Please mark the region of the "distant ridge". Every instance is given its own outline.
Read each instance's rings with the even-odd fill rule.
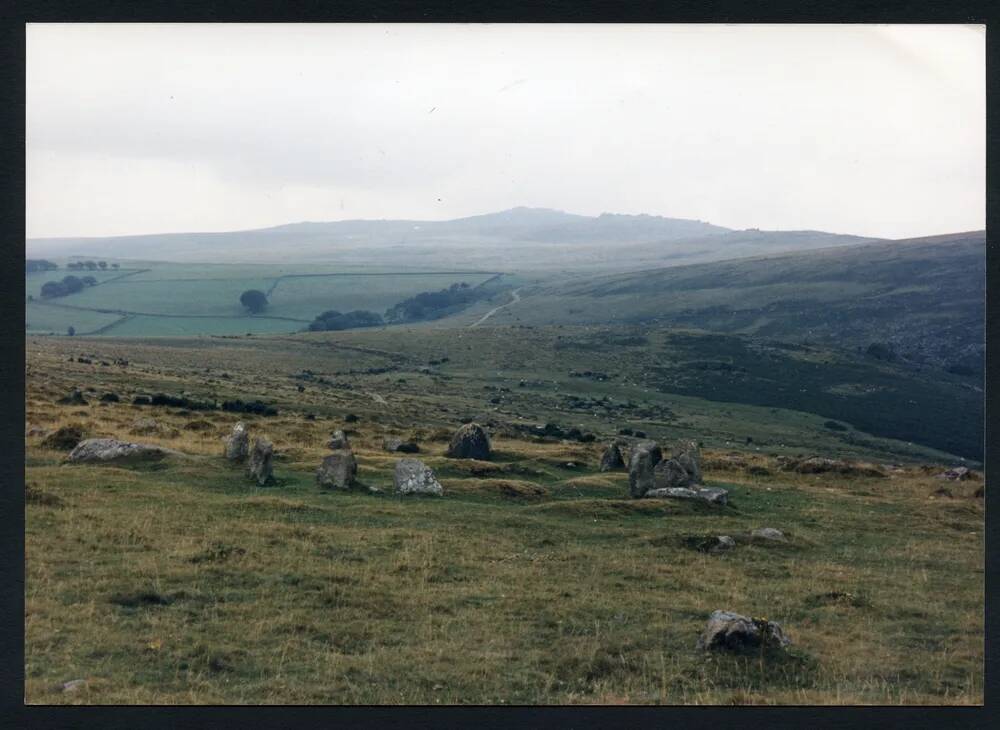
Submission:
[[[629,214],[601,213],[598,217],[568,213],[554,209],[519,206],[502,211],[444,220],[402,219],[349,219],[330,221],[300,221],[259,228],[212,232],[190,232],[127,234],[112,236],[63,237],[44,237],[28,238],[26,242],[37,244],[60,242],[126,240],[181,236],[210,237],[278,232],[301,233],[332,232],[371,229],[391,230],[416,226],[422,228],[472,229],[481,226],[504,229],[518,229],[567,225],[587,226],[597,224],[606,228],[617,223],[629,225],[641,223],[650,227],[659,226],[664,234],[671,235],[673,228],[696,229],[701,233],[726,232],[730,229],[693,219],[671,218],[646,214]]]
[[[519,207],[444,221],[412,220],[375,220],[305,221],[240,231],[175,233],[79,238],[38,238],[25,241],[28,257],[68,258],[79,257],[142,261],[162,261],[212,263],[319,263],[356,267],[384,267],[429,270],[460,267],[498,271],[575,272],[622,272],[870,242],[876,239],[817,231],[764,231],[757,229],[734,230],[698,220],[643,214],[621,214],[606,212],[594,217],[545,208]]]

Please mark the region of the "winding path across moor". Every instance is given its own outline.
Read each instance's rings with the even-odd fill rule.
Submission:
[[[504,304],[496,307],[492,309],[485,314],[477,321],[469,325],[470,328],[475,327],[483,323],[497,312],[507,307],[520,301],[521,299],[519,292],[520,292],[520,288],[519,288],[512,291],[511,292],[512,299]]]

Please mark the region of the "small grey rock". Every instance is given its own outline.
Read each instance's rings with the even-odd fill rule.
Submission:
[[[659,488],[648,491],[644,496],[648,498],[663,498],[696,499],[715,504],[726,505],[728,501],[728,491],[718,487],[700,487],[696,488],[684,487],[674,487],[672,488]]]
[[[70,680],[61,684],[61,691],[67,693],[71,693],[79,691],[86,687],[87,683],[86,679],[77,679],[73,680]]]
[[[710,549],[710,552],[719,552],[735,548],[737,544],[733,537],[726,535],[721,535],[717,537],[717,544]]]
[[[736,652],[759,648],[782,649],[791,643],[779,624],[762,619],[755,619],[728,611],[715,610],[711,615],[698,641],[697,648],[704,650],[718,650]]]
[[[386,437],[383,441],[383,449],[389,452],[412,453],[417,453],[420,451],[419,447],[415,442],[409,441],[404,441],[397,437]]]
[[[779,530],[775,528],[766,527],[755,529],[751,532],[751,538],[755,540],[762,540],[776,542],[787,542],[787,541],[783,533]]]
[[[700,498],[712,503],[724,505],[728,504],[728,491],[719,487],[700,487],[697,491]]]
[[[697,492],[693,489],[686,487],[666,487],[662,488],[651,489],[645,493],[644,497],[649,498],[674,498],[693,499],[697,498]]]
[[[394,477],[394,483],[395,491],[400,494],[429,494],[439,496],[443,495],[443,487],[436,479],[431,469],[418,459],[405,458],[398,461],[395,466]]]
[[[104,463],[129,464],[159,461],[168,456],[182,456],[179,452],[157,446],[120,441],[116,439],[93,438],[81,441],[70,453],[66,459],[71,463]]]
[[[62,405],[87,405],[88,401],[84,397],[82,393],[79,389],[73,389],[68,395],[57,400],[56,403]]]

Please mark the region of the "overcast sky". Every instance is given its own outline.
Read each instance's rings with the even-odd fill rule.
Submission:
[[[27,232],[29,237],[250,229],[289,222],[371,218],[447,219],[525,205],[585,214],[640,213],[699,219],[734,228],[815,229],[893,238],[985,228],[985,30],[980,26],[288,25],[32,25],[27,30]]]

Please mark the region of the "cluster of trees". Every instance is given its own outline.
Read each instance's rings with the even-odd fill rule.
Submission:
[[[88,261],[76,262],[71,262],[67,264],[67,268],[73,270],[84,270],[84,269],[92,271],[100,269],[101,270],[108,270],[109,264],[105,261],[98,261],[86,260]],[[119,269],[119,264],[113,263],[109,266],[113,270]]]
[[[491,291],[483,287],[471,287],[465,281],[436,292],[423,292],[398,303],[386,311],[384,318],[375,312],[364,310],[356,310],[348,312],[329,310],[318,315],[308,327],[308,331],[328,331],[380,326],[388,322],[396,323],[440,318],[475,301],[490,296]]]
[[[93,286],[97,284],[97,280],[91,276],[87,276],[80,278],[69,274],[60,281],[53,281],[47,282],[42,286],[40,294],[44,298],[53,298],[60,297],[79,292],[87,286]]]
[[[57,270],[59,268],[57,264],[47,260],[41,259],[37,260],[27,259],[25,261],[25,269],[26,273],[41,271]]]
[[[470,287],[465,281],[436,292],[424,292],[416,295],[397,304],[386,312],[386,320],[390,322],[404,322],[440,318],[463,306],[490,295],[490,291],[481,287]]]
[[[328,310],[317,316],[307,329],[311,331],[326,331],[365,327],[379,326],[385,323],[379,313],[365,310],[357,310],[345,313],[334,310]]]

